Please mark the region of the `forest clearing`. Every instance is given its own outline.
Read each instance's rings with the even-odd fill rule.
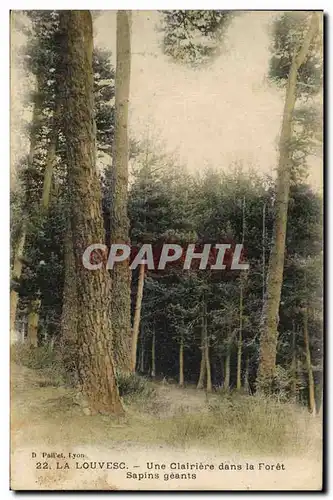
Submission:
[[[320,478],[322,451],[321,421],[296,408],[272,404],[265,407],[265,401],[251,405],[251,398],[247,396],[230,397],[213,394],[208,396],[192,387],[180,388],[175,385],[158,382],[149,385],[154,394],[125,398],[126,417],[112,419],[98,415],[93,417],[83,415],[78,405],[73,403],[73,389],[54,386],[56,382],[41,370],[33,370],[12,364],[12,399],[11,444],[12,488],[22,484],[23,477],[27,489],[48,489],[50,483],[53,489],[170,489],[174,488],[172,479],[160,481],[137,477],[142,470],[132,469],[134,477],[128,480],[123,470],[112,471],[100,469],[84,469],[82,464],[97,460],[103,466],[103,461],[125,461],[131,464],[141,464],[153,460],[158,463],[175,463],[172,473],[183,472],[179,467],[190,462],[223,465],[224,474],[209,475],[206,484],[201,483],[200,487],[210,489],[239,489],[293,489],[302,484],[313,489],[321,488]],[[234,475],[226,474],[231,464],[243,464],[247,462],[273,464],[282,464],[293,473],[282,479],[278,475],[279,471],[243,477],[241,486],[235,482]],[[31,460],[32,449],[44,464],[47,460],[52,467],[59,461],[58,469],[50,476],[50,470],[36,470],[35,463],[39,459]],[[184,480],[176,489],[197,489],[196,481],[191,485]],[[61,469],[66,461],[65,455],[73,455],[74,459],[67,459],[71,466],[70,471]],[[55,454],[62,454],[65,458],[55,459]],[[77,461],[80,468],[72,468]]]
[[[218,10],[118,11],[30,10],[11,13],[12,53],[11,278],[10,284],[12,479],[13,489],[271,489],[321,489],[322,427],[324,379],[323,298],[323,32],[322,11],[250,12]]]

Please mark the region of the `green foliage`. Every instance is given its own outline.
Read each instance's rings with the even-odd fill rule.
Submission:
[[[295,12],[285,12],[276,18],[273,25],[273,40],[271,48],[272,56],[270,63],[269,76],[275,83],[282,86],[286,84],[293,56],[299,49],[309,24],[308,21],[312,12],[297,11]],[[318,45],[320,42],[320,33],[313,42],[310,48],[308,57],[300,69],[298,75],[298,85],[297,90],[299,96],[304,95],[312,95],[318,93],[322,85],[323,70],[318,49]]]
[[[162,12],[162,25],[160,29],[163,33],[163,49],[166,54],[171,56],[176,61],[196,66],[208,62],[213,58],[218,56],[221,50],[221,46],[226,29],[227,29],[234,14],[232,11],[214,10],[167,10]]]
[[[62,355],[59,348],[53,348],[49,345],[42,345],[38,347],[31,346],[27,344],[21,344],[17,343],[11,347],[11,361],[19,365],[22,365],[30,369],[37,370],[40,376],[40,386],[52,386],[71,385],[72,380],[69,374],[65,370],[62,359]]]
[[[46,214],[41,209],[41,202],[49,141],[55,125],[53,120],[56,103],[62,104],[62,97],[59,84],[62,77],[62,36],[59,23],[59,11],[36,11],[32,10],[25,13],[21,20],[22,28],[26,36],[26,44],[22,47],[19,62],[25,67],[28,79],[32,74],[39,83],[38,92],[33,92],[27,102],[29,110],[35,108],[38,112],[37,120],[31,123],[27,132],[34,144],[34,155],[32,163],[26,155],[17,167],[20,188],[11,199],[12,229],[12,242],[15,246],[23,219],[27,222],[27,235],[24,253],[24,264],[20,283],[13,283],[20,293],[19,314],[24,315],[28,304],[39,294],[42,300],[40,314],[40,323],[50,336],[57,335],[60,330],[64,276],[63,238],[66,231],[68,214],[67,209],[68,186],[66,176],[66,154],[61,122],[56,124],[58,128],[58,138],[56,148],[56,159],[53,169],[53,173],[50,206]],[[114,71],[108,51],[95,48],[93,55],[95,116],[97,132],[97,161],[106,164],[110,163],[111,151],[114,132],[113,100],[114,96]]]
[[[134,373],[127,374],[127,373],[118,372],[116,376],[117,380],[118,389],[121,397],[141,397],[148,398],[154,394],[154,390],[149,384],[147,379],[138,375]]]
[[[115,75],[114,69],[111,64],[111,53],[105,49],[95,48],[93,54],[94,88],[94,95],[95,115],[97,134],[97,153],[101,156],[106,154],[110,157],[112,153],[112,145],[114,133],[114,107],[111,103],[115,95],[114,79]]]
[[[56,356],[54,351],[47,346],[44,346],[36,348],[27,344],[20,344],[18,343],[11,347],[11,357],[13,362],[20,364],[29,368],[38,370],[52,365],[55,361]]]
[[[208,337],[213,362],[213,383],[220,387],[223,382],[223,371],[216,367],[227,353],[231,351],[231,388],[235,384],[236,342],[239,331],[239,300],[241,278],[243,289],[243,359],[249,358],[251,380],[253,380],[258,360],[258,335],[260,324],[264,286],[266,277],[273,225],[274,193],[272,180],[262,178],[251,171],[246,172],[244,166],[237,164],[232,166],[230,173],[207,171],[201,176],[190,178],[185,174],[168,169],[165,159],[148,152],[137,166],[129,198],[132,242],[171,242],[186,244],[185,232],[191,229],[193,239],[186,240],[195,243],[240,243],[244,234],[245,257],[250,267],[245,277],[237,271],[200,271],[196,269],[184,272],[181,265],[168,267],[163,271],[147,271],[142,308],[142,327],[139,346],[144,345],[146,355],[145,368],[150,366],[151,354],[147,349],[151,344],[151,335],[154,328],[157,345],[157,372],[173,377],[177,376],[179,343],[183,342],[185,349],[185,379],[196,383],[201,353],[201,313],[202,297],[205,292],[207,304]],[[321,220],[321,198],[307,184],[298,182],[292,186],[288,221],[286,270],[283,288],[280,318],[280,336],[285,343],[279,355],[280,370],[276,384],[276,391],[282,399],[290,397],[290,356],[292,339],[289,334],[295,314],[293,307],[293,296],[301,297],[296,268],[290,267],[289,262],[301,255],[318,256],[322,249]],[[321,307],[319,286],[309,299],[318,312]],[[134,272],[133,281],[133,304],[135,299],[137,278]],[[303,356],[301,338],[297,340],[299,356]],[[245,227],[243,227],[243,202],[245,198]],[[263,245],[266,258],[263,266]],[[263,240],[263,225],[265,221],[265,231]],[[298,325],[302,319],[297,316]]]
[[[297,74],[296,101],[293,119],[293,130],[290,142],[291,178],[293,183],[306,179],[308,174],[308,158],[312,155],[322,154],[322,125],[323,121],[321,100],[315,99],[322,89],[323,75],[322,55],[323,45],[321,26],[318,26],[318,31],[310,46],[306,57]],[[268,78],[277,86],[284,88],[287,82],[292,61],[298,54],[310,25],[310,19],[314,16],[312,12],[286,12],[274,18],[271,49],[271,55]]]

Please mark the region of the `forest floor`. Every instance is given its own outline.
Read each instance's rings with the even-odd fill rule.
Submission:
[[[248,396],[223,396],[216,394],[209,395],[192,387],[186,388],[152,382],[153,394],[148,400],[143,398],[125,398],[126,417],[85,416],[80,406],[74,403],[74,390],[65,387],[53,386],[43,373],[12,363],[11,378],[11,489],[34,489],[38,490],[59,489],[125,489],[130,490],[171,489],[253,490],[280,489],[284,490],[307,489],[321,489],[321,423],[319,418],[310,417],[307,412],[288,405],[259,402]],[[214,469],[174,469],[172,463],[210,464]],[[152,462],[162,469],[152,470],[147,465]],[[122,468],[114,468],[116,463],[123,463]]]

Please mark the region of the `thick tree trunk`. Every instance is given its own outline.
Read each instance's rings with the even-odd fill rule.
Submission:
[[[181,337],[179,345],[179,386],[183,387],[184,385],[184,346],[183,337]]]
[[[63,302],[61,322],[61,339],[64,346],[70,343],[73,347],[77,341],[78,304],[77,295],[77,290],[73,241],[70,218],[68,218],[67,225],[67,229],[64,240],[64,261],[65,271],[63,295]]]
[[[309,29],[298,52],[294,54],[291,64],[287,85],[281,133],[279,147],[279,160],[278,164],[273,241],[269,259],[266,295],[262,313],[259,365],[257,384],[257,390],[266,393],[271,392],[275,374],[276,355],[279,315],[279,308],[283,275],[286,233],[291,171],[290,154],[290,145],[292,137],[292,126],[293,116],[296,99],[296,88],[298,71],[306,59],[311,42],[318,29],[318,14],[313,12]]]
[[[316,413],[315,390],[314,379],[312,367],[310,345],[309,341],[308,324],[308,308],[305,308],[303,315],[303,322],[304,340],[306,361],[308,376],[309,405],[309,410],[311,414],[315,415]]]
[[[139,269],[138,286],[136,300],[134,315],[133,326],[132,342],[131,359],[131,371],[135,372],[136,365],[137,349],[138,340],[140,325],[141,311],[144,285],[145,265],[141,263]]]
[[[64,111],[64,133],[67,148],[68,184],[70,194],[71,228],[72,226],[78,297],[78,367],[81,389],[90,413],[115,414],[123,414],[123,409],[116,383],[112,354],[112,324],[110,318],[110,276],[103,262],[101,269],[93,271],[85,268],[82,262],[82,256],[87,247],[93,243],[104,241],[104,227],[102,215],[102,205],[100,185],[94,161],[95,155],[95,148],[93,106],[93,80],[92,63],[93,41],[91,13],[88,11],[67,10],[60,13],[65,44],[63,72]]]
[[[111,203],[111,243],[129,244],[129,221],[127,212],[128,198],[128,109],[130,82],[131,56],[131,11],[117,11],[117,42],[116,65],[115,94],[115,128],[111,191],[110,195]],[[125,372],[133,371],[133,358],[131,354],[132,335],[131,330],[131,273],[128,261],[116,263],[111,272],[111,292],[112,296],[111,309],[113,328],[113,342],[116,367]]]

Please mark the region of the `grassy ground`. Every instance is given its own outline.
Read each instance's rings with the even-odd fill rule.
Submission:
[[[318,419],[311,417],[305,409],[271,400],[240,395],[207,394],[192,387],[180,388],[175,385],[169,385],[147,382],[149,390],[143,394],[124,396],[124,403],[126,414],[125,418],[117,419],[101,416],[84,416],[79,405],[75,404],[75,390],[60,386],[54,387],[51,377],[42,370],[32,370],[20,365],[12,364],[12,417],[15,430],[19,436],[21,428],[26,439],[43,438],[43,430],[54,439],[74,436],[79,428],[80,432],[75,438],[77,443],[104,442],[105,436],[114,441],[124,441],[165,444],[175,447],[187,447],[195,445],[201,445],[219,450],[252,453],[303,455],[307,453],[312,454],[321,449],[321,426]],[[30,429],[26,434],[25,424],[28,420]]]
[[[144,382],[145,389],[137,394],[124,395],[126,416],[122,418],[113,418],[102,416],[86,416],[79,405],[75,403],[75,390],[60,384],[59,375],[52,369],[32,369],[17,363],[17,358],[11,368],[11,437],[14,454],[13,463],[19,463],[22,450],[29,455],[31,449],[62,450],[65,444],[67,450],[80,449],[118,450],[117,454],[125,452],[137,453],[172,458],[175,453],[186,453],[186,457],[200,457],[204,455],[224,457],[281,457],[290,457],[303,463],[306,459],[310,471],[318,470],[321,458],[321,423],[318,418],[311,417],[305,409],[271,400],[239,395],[207,394],[203,391],[197,391],[194,387],[180,388],[175,385],[165,385],[161,383]]]

